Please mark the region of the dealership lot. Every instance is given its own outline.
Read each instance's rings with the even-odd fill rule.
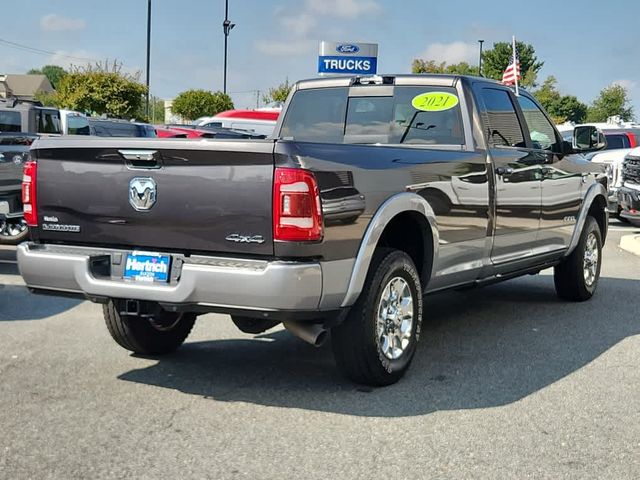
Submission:
[[[0,478],[184,478],[438,478],[633,478],[640,472],[640,299],[640,258],[618,248],[620,237],[638,230],[612,220],[598,292],[591,302],[575,304],[558,301],[548,272],[481,289],[426,297],[426,321],[421,346],[412,369],[399,384],[383,389],[360,388],[342,379],[336,372],[329,346],[317,350],[278,329],[256,337],[240,333],[225,315],[202,316],[187,343],[178,353],[161,359],[132,356],[115,345],[102,322],[100,307],[86,302],[29,295],[16,271],[14,248],[0,248]]]

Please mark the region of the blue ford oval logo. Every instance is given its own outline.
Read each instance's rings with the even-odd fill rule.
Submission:
[[[360,48],[356,45],[352,44],[341,44],[336,47],[336,51],[339,53],[346,54],[350,54],[359,52]]]

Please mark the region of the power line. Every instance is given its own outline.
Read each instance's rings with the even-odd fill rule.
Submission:
[[[78,60],[93,62],[98,60],[92,58],[67,55],[61,53],[38,48],[10,41],[0,38],[0,44],[8,47],[17,49],[23,51],[43,55],[52,55],[71,59]]]

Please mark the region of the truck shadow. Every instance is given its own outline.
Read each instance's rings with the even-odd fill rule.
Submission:
[[[376,389],[355,386],[342,378],[336,370],[329,345],[317,350],[281,331],[246,340],[228,340],[188,343],[176,354],[160,359],[152,367],[126,372],[119,379],[167,388],[220,401],[245,402],[267,406],[304,409],[368,417],[400,417],[421,415],[436,411],[496,407],[517,401],[548,386],[580,369],[626,338],[640,333],[640,319],[637,315],[640,281],[602,278],[597,295],[589,302],[578,304],[556,301],[551,278],[538,276],[519,279],[478,290],[446,293],[427,297],[425,304],[426,317],[420,347],[410,370],[403,380],[391,387]]]
[[[0,284],[0,322],[12,321],[37,320],[48,318],[66,311],[80,304],[81,300],[76,300],[64,298],[44,296],[31,294],[25,286],[19,285],[6,285]]]

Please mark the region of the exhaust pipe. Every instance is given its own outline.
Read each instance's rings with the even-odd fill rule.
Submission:
[[[320,347],[326,340],[328,336],[328,331],[322,326],[323,325],[303,322],[290,321],[286,321],[282,323],[287,330],[299,338],[316,347]]]

